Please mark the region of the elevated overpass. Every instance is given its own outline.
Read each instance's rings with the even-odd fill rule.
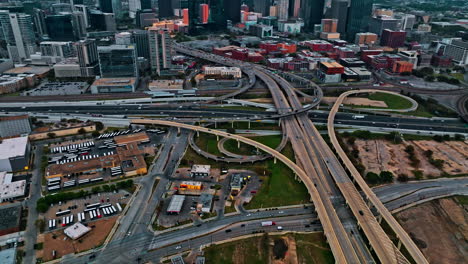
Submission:
[[[399,240],[399,243],[403,244],[413,258],[418,263],[428,263],[425,257],[407,233],[396,220],[379,199],[367,184],[348,157],[340,145],[336,136],[334,125],[334,118],[345,98],[350,95],[361,93],[371,93],[378,92],[396,95],[400,95],[398,93],[386,91],[369,90],[355,90],[346,92],[340,95],[336,101],[330,113],[327,125],[330,140],[338,155],[363,193],[367,200],[376,208],[379,213],[395,233]]]

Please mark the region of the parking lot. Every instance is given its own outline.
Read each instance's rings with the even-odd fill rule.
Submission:
[[[63,188],[68,188],[95,182],[104,181],[117,177],[130,176],[143,173],[146,173],[146,156],[154,156],[157,150],[156,148],[161,142],[165,135],[164,131],[149,130],[146,132],[140,128],[133,130],[122,130],[104,134],[96,138],[62,142],[58,144],[52,144],[49,148],[51,153],[48,158],[48,166],[46,170],[47,186],[47,191],[57,191]]]
[[[47,231],[51,231],[63,228],[72,224],[82,218],[79,214],[84,213],[84,218],[79,222],[88,223],[109,217],[110,217],[120,214],[119,205],[122,210],[128,201],[131,194],[124,190],[117,190],[119,191],[94,194],[82,199],[77,199],[57,204],[52,205],[48,211],[44,215]],[[107,208],[112,206],[117,209],[115,213],[105,214],[103,208]],[[90,215],[91,208],[96,208],[95,212],[99,208],[100,217],[91,213],[92,217]],[[63,226],[62,225],[65,218],[68,217],[68,221],[73,214],[73,221]],[[53,220],[55,220],[55,225],[53,225]]]

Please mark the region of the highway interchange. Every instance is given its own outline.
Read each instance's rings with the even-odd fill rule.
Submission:
[[[285,230],[298,231],[324,230],[337,263],[374,263],[373,257],[357,228],[361,229],[381,263],[409,263],[380,227],[378,220],[380,214],[384,215],[387,209],[376,207],[380,211],[376,216],[368,206],[346,171],[333,152],[323,140],[313,123],[327,123],[329,112],[310,111],[320,100],[305,107],[299,102],[297,90],[279,76],[259,67],[241,63],[242,70],[249,75],[249,83],[244,86],[243,92],[253,85],[252,81],[262,80],[268,87],[273,97],[278,113],[199,108],[193,103],[182,104],[175,109],[171,107],[154,107],[146,105],[95,106],[15,107],[8,108],[8,112],[39,112],[46,116],[62,112],[64,117],[89,113],[107,115],[114,114],[117,109],[126,115],[115,118],[124,123],[165,125],[210,133],[237,140],[258,147],[286,164],[293,170],[309,189],[314,206],[284,209],[281,215],[276,211],[265,211],[221,217],[202,224],[164,233],[152,234],[148,229],[158,201],[179,161],[187,145],[189,133],[183,129],[180,134],[173,129],[169,134],[156,162],[151,168],[151,173],[139,181],[141,187],[126,215],[121,219],[111,242],[102,249],[96,249],[93,253],[65,256],[63,263],[87,263],[91,254],[97,263],[127,263],[158,259],[194,248],[261,230],[256,219],[272,218],[281,223]],[[245,120],[253,121],[266,118],[278,119],[295,152],[297,164],[276,151],[247,138],[208,128],[180,123],[171,121],[193,122],[197,121],[212,122],[240,121]],[[393,118],[377,115],[368,115],[358,120],[350,113],[341,113],[336,115],[336,123],[343,125],[380,127],[392,129],[414,129],[456,133],[467,133],[466,126],[454,119],[431,119]],[[424,187],[422,192],[420,186],[379,189],[376,193],[379,198],[373,204],[380,203],[380,191],[384,203],[388,202],[390,211],[426,198],[465,193],[465,188],[459,188],[460,182],[440,182],[438,187]],[[423,255],[400,226],[393,222],[393,228],[416,263],[427,263]],[[178,46],[178,52],[228,65],[240,64],[223,58]],[[148,116],[162,115],[164,120],[136,119],[128,120],[127,115]],[[160,181],[155,191],[151,189],[157,177]],[[233,94],[207,102],[222,101]],[[306,227],[306,223],[317,220],[321,222]],[[317,98],[321,98],[321,90],[317,87]],[[387,218],[396,222],[390,214]],[[231,232],[224,232],[228,226]],[[88,119],[100,119],[94,116]]]

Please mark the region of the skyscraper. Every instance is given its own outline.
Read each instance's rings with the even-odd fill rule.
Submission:
[[[86,29],[90,27],[89,16],[89,10],[88,6],[84,5],[75,5],[74,7],[77,12],[79,12],[83,13],[84,21]]]
[[[300,14],[301,0],[294,0],[289,0],[289,16],[295,18],[301,17],[300,16]],[[302,0],[303,1],[308,1],[306,0]]]
[[[173,12],[172,1],[168,0],[164,1],[158,1],[158,8],[159,12],[158,16],[161,18],[171,17],[175,14]]]
[[[131,18],[135,18],[136,14],[137,11],[142,9],[141,6],[141,1],[139,0],[129,0],[128,3],[129,17]]]
[[[338,19],[338,23],[337,30],[340,34],[345,34],[346,30],[346,26],[348,10],[348,0],[332,0],[329,18],[331,18]]]
[[[231,20],[233,24],[241,22],[240,21],[240,16],[241,0],[231,0],[227,1],[224,1],[224,7],[226,14],[226,18],[227,20]]]
[[[284,21],[288,20],[289,16],[289,0],[277,0],[276,3],[277,3],[278,11],[278,20],[283,21]]]
[[[32,19],[30,15],[19,13],[9,13],[9,11],[4,10],[0,10],[0,20],[3,36],[0,36],[6,41],[9,57],[15,62],[22,62],[26,59],[30,58],[31,54],[35,53],[36,49],[35,40],[35,36],[33,28]]]
[[[61,15],[53,15],[45,17],[45,21],[47,28],[48,33],[49,31],[49,39],[56,41],[75,41],[79,39],[79,32],[74,28],[74,24],[72,14],[63,14]]]
[[[301,16],[304,20],[305,28],[306,31],[313,31],[314,29],[314,25],[316,24],[320,24],[323,17],[324,11],[324,1],[326,0],[309,0],[305,1],[301,1]]]
[[[102,12],[107,13],[113,13],[113,8],[112,1],[114,0],[99,0],[99,7]]]
[[[269,14],[270,7],[272,3],[272,1],[270,0],[254,0],[253,3],[254,8],[253,9],[255,12],[262,13],[263,16],[268,16]]]
[[[45,20],[45,13],[44,11],[40,9],[34,8],[33,11],[33,21],[35,28],[37,34],[39,38],[45,38],[47,34],[47,30]]]
[[[136,57],[136,51],[134,45],[112,45],[110,46],[106,46],[98,47],[99,64],[100,72],[100,76],[103,78],[136,77],[138,77],[138,69]]]
[[[200,9],[199,14],[200,14],[199,21],[200,24],[206,24],[208,23],[209,15],[209,8],[208,4],[200,4],[199,9]]]
[[[167,31],[151,27],[148,30],[149,47],[151,67],[152,71],[159,75],[164,74],[165,71],[170,70],[172,65],[171,54],[171,39]]]
[[[346,31],[346,38],[351,41],[355,38],[355,34],[361,32],[366,32],[366,31],[372,11],[373,0],[352,0],[349,6],[348,13]]]
[[[145,30],[137,30],[133,32],[133,42],[135,43],[136,47],[137,56],[139,57],[150,58],[149,43],[148,32]]]
[[[92,39],[88,39],[86,40],[82,40],[75,43],[75,47],[77,52],[77,55],[81,73],[81,76],[86,77],[96,76],[99,72],[99,62],[96,42]]]

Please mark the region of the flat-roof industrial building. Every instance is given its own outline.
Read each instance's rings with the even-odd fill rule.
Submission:
[[[169,214],[179,214],[182,209],[183,204],[185,200],[185,195],[173,195],[173,196],[168,207],[166,211]]]
[[[28,115],[18,115],[14,116],[4,116],[0,117],[0,138],[10,137],[14,136],[18,136],[24,134],[28,134],[32,131],[31,126]]]
[[[191,169],[191,177],[194,177],[198,176],[203,177],[208,177],[210,174],[211,166],[209,165],[193,165]]]
[[[4,139],[0,142],[0,171],[4,171],[11,172],[24,170],[28,169],[29,161],[30,146],[29,141],[27,136],[22,137],[18,137],[14,138]]]
[[[86,226],[85,226],[79,222],[78,222],[65,229],[64,232],[66,235],[74,240],[75,240],[81,237],[90,231],[92,229]]]
[[[13,175],[12,173],[2,172],[0,170],[0,202],[2,202],[14,199],[25,195],[26,185],[26,180],[14,181],[13,180]]]
[[[20,225],[22,207],[20,203],[16,203],[12,204],[8,204],[1,207],[0,208],[0,236],[6,235],[7,234],[14,233],[19,231]]]

